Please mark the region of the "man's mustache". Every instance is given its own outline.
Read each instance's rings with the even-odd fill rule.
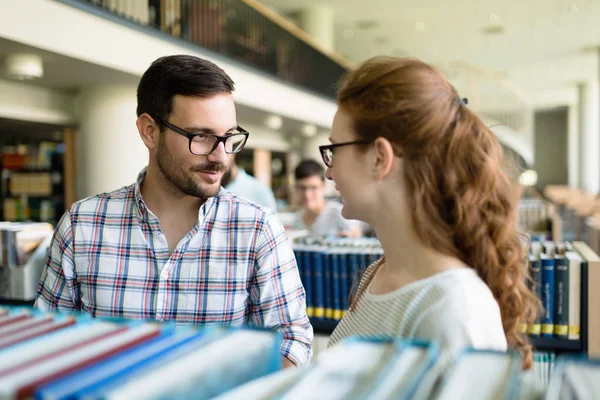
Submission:
[[[192,171],[197,172],[224,172],[228,168],[224,165],[219,163],[214,163],[210,162],[212,163],[208,163],[196,166],[192,168]]]

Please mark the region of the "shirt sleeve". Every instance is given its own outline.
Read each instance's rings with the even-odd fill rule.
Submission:
[[[73,311],[79,309],[79,298],[77,289],[73,256],[73,242],[72,228],[69,211],[67,211],[60,220],[55,230],[49,246],[45,264],[37,291],[37,297],[35,305],[38,309],[45,311]]]
[[[304,366],[309,362],[312,355],[312,348],[313,330],[306,313],[306,305],[305,292],[300,278],[292,248],[280,222],[273,214],[268,214],[257,239],[256,254],[256,273],[250,294],[253,305],[252,318],[254,324],[267,328],[280,331],[284,336],[280,352],[297,366]]]

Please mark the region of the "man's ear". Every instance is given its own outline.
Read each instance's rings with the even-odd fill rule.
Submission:
[[[373,178],[376,180],[384,179],[386,177],[391,173],[394,163],[395,154],[392,146],[390,142],[386,138],[380,137],[374,141],[375,156],[372,174]]]
[[[143,141],[146,147],[150,150],[154,149],[158,147],[159,139],[160,132],[158,126],[153,118],[147,113],[143,113],[137,118],[136,125],[141,138]]]

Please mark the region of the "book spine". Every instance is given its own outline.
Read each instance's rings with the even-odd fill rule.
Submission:
[[[568,339],[573,340],[580,340],[580,325],[581,303],[581,261],[577,255],[572,255],[570,259],[569,270],[569,326]]]
[[[320,250],[312,251],[313,282],[314,298],[314,318],[324,318],[325,314],[324,284],[324,271],[323,254]]]
[[[529,262],[531,281],[531,289],[540,301],[542,301],[542,274],[541,261],[533,256],[529,257]],[[541,322],[543,314],[543,310],[537,310],[536,317],[532,324],[528,325],[528,331],[529,335],[535,336],[539,336],[541,333]]]
[[[569,260],[561,256],[557,256],[555,259],[555,278],[554,297],[555,301],[554,306],[554,332],[555,336],[564,339],[568,338],[569,314]]]
[[[325,310],[324,317],[327,319],[333,319],[333,296],[332,269],[332,254],[328,251],[321,253],[322,254],[324,266],[323,265],[324,273],[324,304]]]
[[[542,320],[542,335],[548,337],[552,337],[554,333],[554,297],[555,275],[555,271],[554,258],[550,258],[542,255],[541,261],[542,269],[542,303],[544,310],[544,314]]]
[[[343,311],[341,293],[341,283],[340,262],[340,258],[338,253],[334,252],[331,255],[332,286],[333,308],[333,320],[341,320]]]

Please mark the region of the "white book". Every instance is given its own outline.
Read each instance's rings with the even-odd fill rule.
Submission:
[[[417,383],[421,380],[431,364],[431,358],[430,351],[427,347],[421,346],[411,346],[405,348],[389,367],[390,372],[376,386],[375,390],[369,394],[369,397],[375,399],[390,399],[407,398],[412,397],[412,393],[416,389]]]
[[[578,400],[597,399],[600,392],[600,363],[596,362],[580,361],[567,361],[557,367],[557,371],[553,375],[547,391],[546,400]]]
[[[580,255],[576,252],[567,252],[566,256],[569,261],[569,296],[568,300],[569,318],[569,328],[568,339],[573,340],[580,340],[581,293],[581,262],[583,261]]]
[[[310,398],[312,400],[326,399],[330,400],[354,398],[367,392],[384,368],[393,360],[392,356],[397,355],[399,347],[391,343],[385,343],[361,341],[344,342],[334,347],[322,355],[317,365],[305,374],[300,382],[291,388],[281,399],[286,400],[297,400]]]
[[[436,400],[474,399],[481,400],[489,400],[510,399],[517,389],[517,380],[520,367],[520,359],[511,353],[473,350],[463,353],[447,376]]]

